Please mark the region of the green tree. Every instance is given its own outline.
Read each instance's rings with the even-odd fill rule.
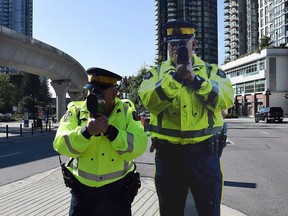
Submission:
[[[272,45],[273,43],[273,41],[271,41],[271,38],[267,36],[263,36],[260,40],[260,42],[259,46],[260,50],[264,49]]]
[[[121,83],[120,82],[119,94],[119,98],[123,98],[124,94],[125,96],[125,97],[130,99],[135,105],[136,108],[138,112],[140,112],[144,110],[144,108],[138,95],[138,90],[141,83],[144,77],[148,71],[149,70],[149,66],[142,66],[140,70],[138,72],[136,76],[134,76],[124,77]]]
[[[39,92],[38,101],[39,101],[45,105],[49,104],[49,102],[51,98],[51,92],[50,94],[49,90],[46,80],[45,80],[41,82]]]
[[[18,113],[24,114],[23,113],[24,108],[28,108],[31,112],[35,112],[35,106],[38,105],[48,105],[51,98],[46,80],[47,79],[40,79],[38,75],[36,75],[29,73],[24,72],[20,72],[18,73],[9,75],[10,79],[9,80],[12,85],[18,87],[14,89],[16,93],[13,94],[14,97],[13,100],[15,104],[13,105],[18,106]],[[9,104],[10,98],[9,101],[5,101],[1,103]],[[0,100],[3,101],[3,98]]]
[[[5,74],[0,74],[0,112],[4,112],[2,113],[8,112],[12,112],[12,107],[15,105],[17,105],[17,95],[16,86],[15,86],[11,83],[10,82],[9,76]]]
[[[33,111],[34,113],[35,109],[35,106],[38,105],[44,106],[48,104],[50,100],[51,96],[46,82],[46,79],[40,79],[38,75],[36,75],[29,73],[24,72],[23,75],[20,86],[20,91],[19,95],[20,95],[22,99],[19,104],[19,110],[22,114],[24,108],[28,108],[31,112]]]
[[[20,88],[20,93],[22,97],[28,96],[32,96],[35,100],[38,100],[40,92],[40,84],[41,86],[40,80],[38,75],[36,75],[24,72]]]

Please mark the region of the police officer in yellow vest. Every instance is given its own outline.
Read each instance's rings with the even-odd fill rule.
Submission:
[[[233,91],[231,83],[224,73],[215,65],[206,63],[196,56],[194,52],[196,45],[195,35],[196,25],[189,22],[178,20],[173,20],[166,23],[164,27],[167,32],[169,59],[152,68],[146,75],[140,86],[138,93],[144,105],[150,112],[150,118],[149,130],[154,143],[151,149],[156,148],[155,161],[156,166],[155,181],[159,203],[161,216],[183,216],[187,194],[189,189],[191,190],[199,216],[220,216],[220,208],[222,185],[223,178],[220,163],[220,157],[226,142],[225,137],[226,133],[221,111],[231,107],[233,103]]]
[[[70,157],[71,159],[66,165],[62,167],[65,183],[71,190],[72,195],[69,215],[104,215],[110,216],[121,215],[126,216],[131,215],[131,204],[140,186],[140,182],[139,173],[135,172],[136,165],[132,161],[145,152],[147,145],[147,136],[140,122],[133,118],[133,109],[117,98],[117,81],[121,80],[121,76],[101,68],[91,68],[87,70],[89,82],[84,88],[89,89],[89,95],[85,101],[75,102],[70,103],[66,112],[60,121],[60,124],[53,145],[56,151],[63,155]]]

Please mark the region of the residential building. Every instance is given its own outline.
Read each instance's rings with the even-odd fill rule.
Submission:
[[[258,25],[258,0],[247,0],[247,23],[247,53],[251,53],[259,48],[259,44]]]
[[[30,37],[32,37],[32,27],[33,5],[33,0],[0,0],[0,25],[1,25],[14,30],[18,32],[26,35]]]
[[[260,40],[263,36],[267,36],[270,37],[274,47],[284,46],[287,45],[288,41],[288,1],[286,0],[259,0],[259,34]]]
[[[225,64],[221,66],[231,80],[235,94],[235,99],[234,106],[230,112],[236,113],[241,116],[254,116],[257,111],[262,107],[279,106],[283,108],[284,114],[288,115],[288,84],[287,86],[288,75],[287,71],[288,65],[288,48],[270,48],[261,50],[259,53],[256,52]]]
[[[0,25],[1,25],[31,37],[33,32],[32,30],[33,7],[33,0],[0,0]],[[0,70],[3,72],[8,73],[12,71],[11,69],[0,67]]]
[[[163,24],[170,20],[177,19],[184,20],[196,23],[198,26],[196,33],[196,37],[198,41],[198,47],[196,51],[197,55],[206,61],[210,63],[214,63],[218,64],[218,43],[217,12],[217,0],[208,0],[204,1],[200,0],[155,0],[155,7],[156,21],[155,25],[156,35],[156,61],[167,60],[167,45],[165,41],[166,32],[162,28]]]
[[[231,61],[238,59],[241,55],[249,54],[259,49],[259,44],[264,37],[269,37],[272,43],[271,47],[285,47],[288,43],[288,1],[286,0],[224,0],[224,12],[225,20],[224,18],[225,36],[225,63]]]
[[[248,44],[247,37],[247,2],[253,1],[239,0],[224,0],[224,22],[225,22],[224,26],[225,30],[224,29],[225,39],[224,37],[225,45],[225,62],[233,61],[239,58],[243,54],[247,53],[247,42]],[[252,14],[252,8],[249,14]]]

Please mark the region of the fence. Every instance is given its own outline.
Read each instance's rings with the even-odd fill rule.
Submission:
[[[34,125],[32,122],[31,127],[24,127],[23,129],[23,124],[19,123],[19,125],[16,123],[15,122],[4,125],[6,124],[2,122],[2,123],[0,126],[0,138],[4,138],[8,139],[12,137],[16,137],[18,136],[22,137],[29,134],[33,135],[36,133],[51,132],[51,122],[49,122],[43,126],[43,124]]]

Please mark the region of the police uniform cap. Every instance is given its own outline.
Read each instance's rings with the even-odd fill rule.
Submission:
[[[107,70],[101,68],[93,67],[88,69],[87,68],[86,72],[88,76],[88,82],[84,87],[84,89],[91,89],[95,88],[104,89],[117,85],[117,81],[123,80],[121,79],[123,78],[119,75]]]
[[[195,35],[195,32],[197,28],[197,24],[181,20],[173,20],[166,22],[163,27],[166,30],[167,36],[166,40],[167,42],[172,41],[177,41],[185,39],[189,39]]]

